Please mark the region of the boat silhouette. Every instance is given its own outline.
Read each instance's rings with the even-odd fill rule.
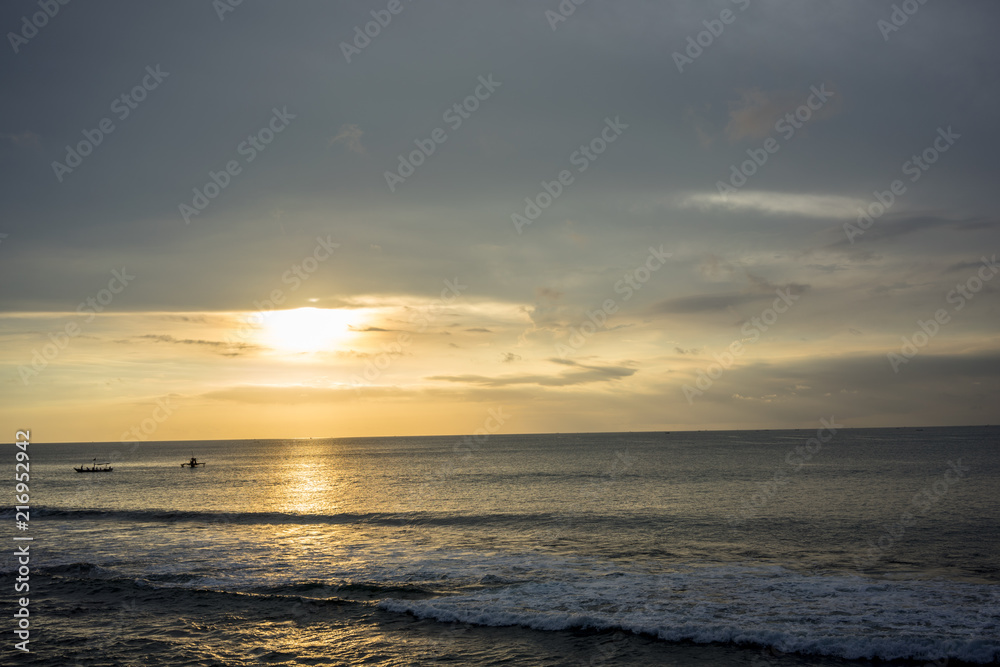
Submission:
[[[109,472],[113,471],[113,467],[111,467],[110,463],[96,463],[96,457],[90,467],[81,466],[79,467],[74,467],[74,470],[79,473],[105,472]]]

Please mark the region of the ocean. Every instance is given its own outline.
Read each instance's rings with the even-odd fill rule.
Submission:
[[[562,434],[180,442],[30,444],[31,497],[28,530],[16,531],[13,503],[3,511],[8,547],[0,564],[11,589],[19,568],[14,547],[30,543],[30,593],[21,593],[30,597],[30,655],[14,649],[15,634],[5,631],[4,665],[707,665],[931,665],[998,664],[1000,657],[1000,427],[853,429],[831,424],[824,430]],[[114,461],[111,474],[77,474],[72,468],[96,459]],[[179,466],[193,455],[207,464],[194,470]],[[13,480],[13,454],[4,463]]]

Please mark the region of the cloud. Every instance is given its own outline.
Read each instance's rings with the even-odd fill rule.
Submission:
[[[771,301],[775,298],[775,291],[780,289],[787,290],[793,296],[801,295],[810,289],[810,284],[789,283],[784,285],[776,285],[754,275],[746,273],[755,291],[736,293],[708,294],[674,298],[662,301],[656,304],[651,308],[651,312],[661,314],[690,314],[721,311],[726,311],[737,306],[756,302]]]
[[[812,392],[907,399],[919,396],[928,402],[941,401],[951,391],[964,393],[987,392],[988,387],[977,383],[988,382],[992,385],[1000,384],[1000,353],[990,350],[963,354],[935,354],[923,351],[901,366],[898,374],[893,372],[885,355],[861,353],[818,358],[809,358],[751,363],[736,366],[727,372],[725,382],[744,396],[771,394],[789,394],[806,385]],[[925,394],[928,387],[937,387],[937,395]]]
[[[635,369],[624,366],[594,366],[580,364],[571,360],[552,358],[550,362],[562,365],[571,366],[580,370],[566,371],[557,375],[547,375],[527,374],[492,377],[470,374],[433,376],[426,379],[432,380],[495,387],[502,387],[514,385],[533,384],[558,387],[618,380],[635,374]]]
[[[736,267],[731,263],[722,258],[717,255],[710,253],[699,263],[698,268],[699,273],[705,278],[713,282],[719,282],[731,280]]]
[[[715,137],[710,124],[704,115],[711,111],[711,105],[706,103],[699,109],[694,107],[690,107],[685,111],[685,116],[689,122],[693,125],[695,132],[700,144],[703,148],[710,148],[714,141]]]
[[[546,287],[539,287],[535,289],[536,300],[533,307],[527,310],[528,315],[536,327],[544,327],[558,323],[559,317],[558,318],[559,307],[558,303],[563,296],[562,292]]]
[[[369,386],[357,387],[346,385],[327,387],[320,387],[305,385],[240,385],[205,393],[200,396],[207,399],[266,405],[282,404],[299,405],[305,403],[325,403],[355,396],[359,390],[369,397],[400,397],[405,394],[404,390],[394,387]]]
[[[738,100],[730,102],[729,122],[723,130],[730,141],[735,142],[747,139],[762,139],[772,134],[775,130],[775,124],[781,117],[806,103],[812,93],[808,90],[798,91],[779,91],[765,92],[757,87],[743,92]],[[838,110],[840,103],[839,91],[831,90],[833,86],[827,86],[831,93],[831,100],[815,110],[810,108],[810,121],[831,116]]]
[[[6,139],[14,145],[35,148],[40,148],[40,137],[32,131],[26,130],[19,133],[6,133],[0,134],[0,138]]]
[[[857,217],[857,209],[867,204],[865,200],[839,195],[799,193],[752,190],[740,190],[734,193],[726,195],[715,192],[688,193],[677,198],[677,205],[683,208],[704,210],[753,211],[773,215],[784,215],[831,219],[852,219]]]
[[[511,363],[517,361],[519,361],[523,358],[519,355],[511,352],[507,352],[501,354],[501,361],[504,363]]]
[[[116,341],[127,344],[137,340],[144,340],[156,343],[205,347],[215,351],[222,356],[240,356],[249,352],[264,349],[260,346],[247,343],[233,343],[222,341],[214,341],[198,339],[179,339],[169,335],[157,334],[146,334]]]
[[[955,263],[945,268],[946,273],[956,272],[960,271],[964,273],[970,270],[976,270],[983,265],[982,259],[974,261],[968,261]],[[995,262],[996,253],[992,253],[991,256],[994,262]]]
[[[738,100],[730,102],[729,121],[724,129],[726,136],[733,142],[747,138],[752,139],[763,138],[769,136],[777,119],[785,112],[796,105],[795,100],[787,93],[768,93],[756,88],[744,92]]]
[[[717,311],[725,311],[736,306],[760,300],[766,297],[757,294],[727,293],[726,294],[702,295],[675,298],[659,302],[652,309],[653,313],[687,314]]]
[[[338,134],[328,141],[331,146],[337,143],[343,143],[352,151],[361,155],[366,155],[367,151],[360,141],[364,133],[362,129],[356,124],[345,124],[340,127]]]
[[[937,229],[948,229],[958,232],[976,232],[984,230],[1000,229],[1000,220],[982,217],[970,218],[952,218],[940,215],[896,213],[898,214],[887,214],[877,219],[864,231],[857,224],[853,224],[859,231],[863,231],[862,235],[853,234],[853,245],[841,227],[834,231],[841,237],[832,247],[857,246],[863,247],[863,243],[869,243],[891,239]]]

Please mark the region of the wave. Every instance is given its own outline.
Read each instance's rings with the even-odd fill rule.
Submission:
[[[128,575],[111,566],[87,562],[74,562],[34,567],[31,574],[37,578],[32,585],[41,585],[76,596],[92,597],[98,593],[107,593],[121,598],[124,593],[145,592],[156,597],[171,597],[173,601],[182,601],[188,596],[251,599],[262,601],[352,604],[393,596],[397,598],[427,598],[441,593],[420,586],[402,583],[367,581],[293,581],[275,585],[253,586],[241,591],[226,587],[232,581],[216,578],[217,572],[168,571]],[[0,570],[0,576],[12,576],[17,572]]]
[[[421,618],[486,626],[519,626],[546,631],[622,631],[656,637],[663,641],[763,646],[787,653],[812,654],[846,659],[917,660],[956,660],[978,664],[1000,660],[1000,587],[988,584],[937,580],[870,579],[861,575],[798,573],[780,566],[721,565],[692,567],[666,572],[637,571],[618,564],[534,554],[499,554],[478,563],[447,557],[429,558],[427,553],[402,568],[381,572],[367,567],[359,576],[330,578],[324,575],[264,582],[254,572],[245,577],[199,564],[158,566],[156,571],[130,575],[111,564],[72,562],[32,568],[38,583],[64,595],[113,603],[137,595],[184,607],[205,604],[225,613],[236,605],[261,605],[260,610],[273,615],[320,613],[332,606],[364,614],[374,606],[385,612],[411,614]]]
[[[104,520],[162,523],[194,522],[219,525],[304,524],[365,524],[395,526],[422,525],[457,526],[481,526],[487,524],[520,525],[535,525],[566,521],[565,515],[550,513],[459,514],[448,512],[427,512],[306,514],[287,512],[230,512],[155,510],[113,510],[34,507],[31,511],[33,519]],[[572,519],[576,523],[591,521],[620,521],[618,517],[582,514]]]
[[[79,520],[105,520],[159,523],[178,523],[185,522],[250,525],[254,524],[315,523],[333,524],[389,521],[397,519],[393,515],[374,513],[344,513],[328,515],[302,514],[283,512],[223,512],[167,510],[115,510],[55,508],[39,507],[32,510],[33,516],[40,518]],[[404,519],[399,519],[399,523],[406,523]]]
[[[801,574],[778,567],[723,566],[654,575],[620,573],[612,577],[526,583],[425,600],[384,599],[378,606],[386,610],[442,621],[491,626],[519,626],[548,631],[576,629],[619,630],[654,636],[670,642],[726,643],[772,647],[782,652],[831,656],[848,659],[919,660],[954,659],[974,663],[987,663],[1000,659],[1000,591],[994,586],[943,581],[875,581],[858,576],[821,576]]]

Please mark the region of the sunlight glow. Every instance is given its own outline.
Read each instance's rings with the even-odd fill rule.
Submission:
[[[291,353],[311,353],[334,348],[353,335],[350,327],[361,317],[359,312],[343,309],[323,309],[308,307],[288,310],[273,311],[265,314],[261,335],[262,343],[280,352]]]

